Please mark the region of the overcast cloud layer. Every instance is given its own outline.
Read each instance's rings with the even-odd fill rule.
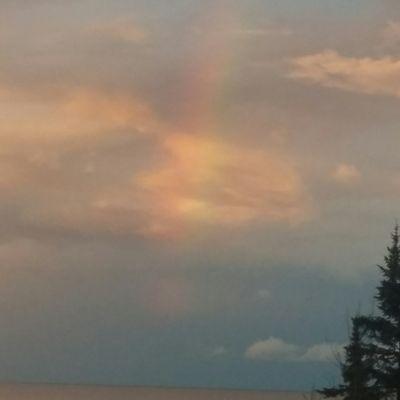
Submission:
[[[0,376],[2,380],[288,389],[309,389],[338,379],[333,355],[347,339],[347,318],[360,307],[369,311],[377,275],[375,265],[380,262],[398,211],[400,188],[399,150],[400,62],[400,6],[394,1],[296,1],[141,1],[2,1],[0,5],[0,214],[2,221],[0,228]]]

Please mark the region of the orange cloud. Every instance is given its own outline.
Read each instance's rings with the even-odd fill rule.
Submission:
[[[4,85],[0,90],[0,189],[11,196],[18,195],[27,189],[29,198],[44,192],[44,202],[49,208],[49,215],[53,207],[47,202],[51,201],[51,192],[56,185],[59,191],[61,185],[65,185],[64,192],[80,190],[79,186],[86,179],[79,179],[74,182],[66,182],[71,166],[61,165],[64,152],[70,147],[79,152],[79,148],[95,149],[100,141],[116,132],[142,134],[157,132],[159,124],[150,107],[144,102],[130,95],[121,93],[112,93],[86,87],[70,88],[58,88],[52,91],[44,87],[43,91],[33,90],[14,90]],[[82,174],[90,170],[90,155],[88,154],[85,167],[82,167]],[[56,210],[50,219],[58,220]],[[59,217],[64,220],[63,211],[59,210]],[[84,209],[79,213],[79,218],[86,213]],[[72,216],[68,216],[67,220],[71,220]],[[83,220],[89,218],[85,215]]]
[[[61,113],[70,118],[72,123],[85,123],[92,130],[123,129],[134,129],[140,132],[146,132],[155,128],[157,124],[156,119],[149,106],[143,102],[131,96],[122,94],[110,94],[95,90],[83,88],[69,91],[63,100],[61,107]]]
[[[221,226],[230,226],[241,225],[255,220],[296,222],[303,219],[307,213],[307,200],[301,180],[290,163],[282,159],[280,155],[231,145],[209,136],[194,136],[182,134],[176,134],[166,138],[163,144],[169,155],[168,160],[157,169],[137,175],[134,180],[134,185],[142,197],[144,210],[148,216],[148,220],[142,230],[144,234],[154,235],[172,233],[192,224],[201,224]]]
[[[373,95],[387,95],[400,97],[400,60],[389,57],[374,59],[366,57],[364,58],[344,57],[334,51],[326,50],[321,53],[300,57],[293,60],[292,65],[293,69],[289,74],[289,78],[307,81],[327,87]]]
[[[93,134],[116,130],[122,130],[146,133],[155,130],[158,123],[156,118],[147,104],[133,96],[119,93],[112,93],[85,87],[62,88],[50,94],[44,87],[42,94],[34,91],[17,91],[13,94],[11,88],[3,88],[0,92],[0,126],[3,137],[17,136],[25,139],[32,138],[36,140],[45,139],[56,139],[72,136]]]
[[[135,234],[152,237],[170,237],[204,226],[222,227],[243,226],[254,221],[295,223],[304,219],[308,213],[308,201],[302,181],[290,161],[275,151],[250,148],[222,140],[215,135],[171,133],[161,124],[147,105],[133,96],[80,87],[59,89],[55,92],[43,92],[42,98],[36,92],[0,93],[0,101],[6,105],[0,112],[1,144],[8,148],[10,154],[18,154],[21,159],[16,163],[9,158],[0,161],[4,167],[0,176],[0,187],[9,191],[12,196],[23,196],[26,190],[31,199],[20,209],[20,218],[23,224],[40,227],[44,229],[74,232],[85,235],[98,234],[126,235]],[[61,137],[63,143],[88,143],[95,150],[99,134],[111,134],[113,130],[146,133],[155,132],[156,150],[161,158],[157,166],[137,172],[132,169],[130,182],[123,176],[117,181],[100,181],[94,184],[86,171],[94,172],[96,167],[88,165],[90,157],[82,157],[80,166],[65,165],[58,141]],[[21,120],[18,110],[25,116]],[[79,167],[83,173],[77,176]],[[12,100],[7,106],[8,97]]]

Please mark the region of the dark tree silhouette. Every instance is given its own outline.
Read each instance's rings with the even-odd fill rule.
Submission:
[[[335,387],[326,388],[322,390],[318,391],[324,398],[330,398],[339,397],[344,400],[377,400],[379,397],[374,384],[374,376],[373,359],[370,352],[370,347],[368,343],[364,342],[365,333],[365,329],[361,323],[360,317],[354,317],[352,320],[352,327],[349,344],[345,348],[344,360],[340,364],[341,372],[343,383]]]
[[[378,266],[383,276],[382,280],[378,286],[376,298],[379,311],[379,315],[375,317],[364,317],[360,319],[360,324],[365,328],[370,340],[370,351],[374,354],[375,362],[375,369],[374,374],[376,381],[376,389],[382,392],[381,398],[387,398],[400,400],[400,266],[399,227],[397,224],[392,234],[392,243],[387,249],[387,254],[384,259],[384,265]]]

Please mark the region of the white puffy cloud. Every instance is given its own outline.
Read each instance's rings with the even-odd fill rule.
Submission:
[[[253,360],[276,361],[301,362],[330,362],[343,353],[343,346],[336,343],[329,343],[325,342],[320,344],[313,345],[308,348],[286,342],[279,338],[271,337],[267,339],[255,342],[246,349],[244,357]]]
[[[339,356],[340,357],[343,352],[343,345],[335,343],[322,343],[309,347],[299,360],[305,362],[324,362],[331,361]]]
[[[273,337],[270,337],[268,340],[258,341],[253,344],[246,350],[245,355],[246,358],[256,360],[256,359],[263,360],[273,361],[282,360],[291,361],[296,359],[300,356],[301,349],[300,347],[292,344],[287,343],[281,339]]]

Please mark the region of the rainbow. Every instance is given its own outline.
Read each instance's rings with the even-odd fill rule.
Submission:
[[[183,105],[182,110],[182,118],[178,125],[182,131],[192,134],[210,134],[218,129],[219,111],[225,96],[227,77],[231,67],[234,63],[235,53],[235,43],[234,38],[230,33],[237,29],[238,19],[230,1],[214,1],[211,7],[205,8],[195,25],[200,26],[201,30],[197,31],[198,41],[193,58],[188,64],[188,68],[182,90]],[[209,6],[209,2],[204,2]]]

